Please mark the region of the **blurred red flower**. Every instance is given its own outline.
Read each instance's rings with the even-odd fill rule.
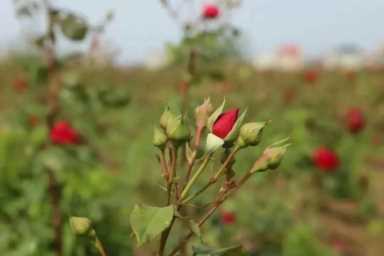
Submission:
[[[339,167],[340,161],[338,155],[332,150],[325,147],[319,147],[313,152],[312,159],[316,167],[323,171],[328,172],[329,172],[333,171]]]
[[[357,133],[364,129],[366,123],[363,111],[361,109],[357,108],[352,108],[348,110],[346,114],[346,125],[348,130],[352,133]]]
[[[50,132],[50,136],[52,143],[60,145],[69,145],[78,144],[80,141],[80,136],[77,131],[73,128],[69,122],[65,121],[59,121],[55,123]]]
[[[313,83],[317,82],[317,81],[319,77],[319,73],[318,71],[313,69],[314,70],[309,70],[305,71],[304,76],[304,80],[309,83]]]
[[[17,78],[12,81],[12,86],[14,90],[15,91],[19,93],[21,93],[25,92],[28,88],[28,84],[26,80],[18,78]]]
[[[236,217],[235,213],[227,211],[222,211],[221,213],[220,220],[222,224],[227,225],[231,225],[235,223],[236,221]]]
[[[239,109],[231,109],[221,114],[214,123],[212,129],[212,133],[218,137],[225,139],[232,129],[238,119]]]
[[[213,19],[217,18],[220,14],[220,10],[218,6],[212,4],[208,4],[203,7],[202,15],[204,19]]]

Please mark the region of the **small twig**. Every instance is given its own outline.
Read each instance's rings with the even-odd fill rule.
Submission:
[[[101,256],[108,256],[108,255],[101,241],[97,238],[96,238],[95,242],[95,246],[100,255]]]
[[[199,168],[193,176],[188,182],[183,190],[181,194],[181,200],[185,198],[190,190],[197,180],[199,178],[206,168],[211,158],[212,154],[208,154],[204,159],[202,163]]]
[[[214,176],[210,179],[208,183],[202,187],[202,188],[192,195],[184,200],[182,203],[182,204],[186,204],[200,195],[217,182],[219,178],[229,165],[240,148],[236,147],[228,156],[224,162]]]
[[[52,170],[48,169],[47,168],[48,178],[48,189],[50,197],[50,201],[52,212],[52,222],[54,233],[53,247],[55,252],[57,256],[61,256],[62,254],[62,216],[60,207],[61,195],[61,189],[59,184],[56,179],[55,175]]]

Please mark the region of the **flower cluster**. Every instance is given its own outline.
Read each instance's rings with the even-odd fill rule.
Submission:
[[[241,188],[255,173],[276,169],[280,164],[288,146],[286,139],[277,142],[265,148],[245,172],[238,173],[235,169],[234,162],[240,150],[260,144],[263,131],[269,122],[254,122],[244,123],[246,111],[241,112],[236,108],[224,111],[225,101],[214,112],[209,98],[195,109],[195,124],[193,128],[187,124],[185,116],[173,112],[170,108],[166,108],[160,118],[158,126],[154,128],[153,143],[159,150],[157,157],[164,182],[163,188],[166,192],[166,200],[165,205],[161,207],[138,204],[134,206],[130,216],[130,223],[139,247],[159,237],[158,256],[176,256],[182,250],[193,236],[201,233],[200,227],[210,219],[223,203]],[[73,217],[70,223],[75,234],[89,236],[95,243],[99,242],[92,227],[91,223],[87,218]],[[216,190],[213,197],[205,207],[207,211],[200,216],[191,216],[188,212],[188,208],[195,203],[197,198],[206,193],[209,188],[211,193]],[[168,239],[176,222],[188,223],[187,228],[186,233],[172,250],[166,246]],[[222,210],[218,216],[221,224],[230,225],[236,222],[236,212]],[[60,142],[71,141],[77,137],[67,124],[61,123],[59,129],[62,136]],[[215,157],[223,160],[215,169]],[[100,242],[97,249],[103,255],[104,250]],[[224,252],[229,249],[219,249]],[[212,168],[207,168],[210,164]]]
[[[163,112],[158,125],[154,130],[153,144],[161,150],[158,157],[168,196],[167,204],[177,210],[162,233],[159,255],[163,255],[169,231],[175,220],[179,218],[181,213],[180,209],[188,207],[198,197],[212,187],[216,187],[217,191],[207,215],[197,221],[197,226],[202,226],[212,214],[222,203],[236,192],[256,173],[274,169],[278,167],[287,149],[287,139],[282,140],[267,147],[243,175],[239,175],[233,164],[238,153],[245,148],[259,145],[261,141],[263,132],[269,122],[244,122],[247,111],[242,112],[237,108],[225,110],[225,101],[214,111],[209,99],[195,109],[195,125],[193,129],[188,125],[184,116],[177,114],[168,108]],[[222,163],[213,173],[206,172],[207,167],[216,156],[221,154]],[[236,218],[234,213],[223,211],[220,218],[223,224],[233,224]],[[144,209],[137,206],[131,216],[131,222],[133,230],[137,229],[136,219],[143,214]],[[182,167],[178,162],[180,153],[185,153],[185,171],[178,170]],[[174,249],[169,255],[174,255],[180,250],[180,246]],[[142,237],[137,233],[137,239],[140,244]],[[185,239],[189,239],[194,232],[187,234]],[[148,207],[148,211],[153,211],[153,207]],[[182,216],[181,219],[186,219],[190,216]],[[202,179],[204,175],[210,178]]]

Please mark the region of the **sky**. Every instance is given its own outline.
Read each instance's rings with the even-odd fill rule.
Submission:
[[[384,23],[384,0],[259,0],[243,0],[242,7],[233,14],[232,20],[243,32],[250,55],[271,51],[283,43],[295,43],[303,47],[305,53],[309,55],[320,55],[341,44],[355,44],[369,50],[384,44],[384,31],[382,27]],[[125,62],[136,62],[144,60],[147,56],[160,51],[166,42],[177,42],[181,36],[180,28],[161,6],[158,0],[80,0],[55,0],[59,5],[79,12],[88,17],[90,22],[99,22],[108,10],[114,10],[115,18],[108,28],[104,38],[120,51],[119,58]],[[13,0],[0,0],[0,51],[5,52],[22,42],[22,25],[14,18]],[[69,47],[74,45],[64,45]]]

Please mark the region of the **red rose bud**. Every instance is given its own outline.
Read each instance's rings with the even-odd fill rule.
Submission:
[[[224,139],[226,138],[229,133],[230,133],[236,122],[238,118],[239,113],[239,109],[233,109],[223,113],[217,118],[212,127],[212,133],[218,137]]]
[[[365,126],[365,118],[363,112],[358,108],[353,108],[349,110],[346,115],[346,125],[348,130],[352,133],[357,133],[361,131]]]
[[[333,151],[325,147],[320,147],[314,151],[313,156],[312,154],[312,159],[316,167],[323,171],[328,172],[333,171],[339,167],[339,163],[340,163],[338,155]]]
[[[216,5],[210,4],[208,4],[203,7],[202,15],[204,19],[213,19],[217,18],[220,14],[220,9]]]
[[[235,213],[227,211],[223,211],[221,214],[220,219],[221,223],[225,225],[231,225],[235,223],[236,221],[236,217]]]
[[[54,124],[54,125],[50,132],[50,136],[52,143],[60,145],[69,145],[78,144],[80,141],[80,136],[77,132],[68,122],[64,121],[59,121]]]
[[[317,81],[319,77],[319,72],[316,70],[307,70],[306,72],[305,70],[304,76],[304,80],[309,83],[313,83],[317,82]]]
[[[28,84],[26,80],[22,79],[14,79],[12,82],[12,86],[14,90],[15,91],[19,93],[21,93],[25,92],[28,88]]]

